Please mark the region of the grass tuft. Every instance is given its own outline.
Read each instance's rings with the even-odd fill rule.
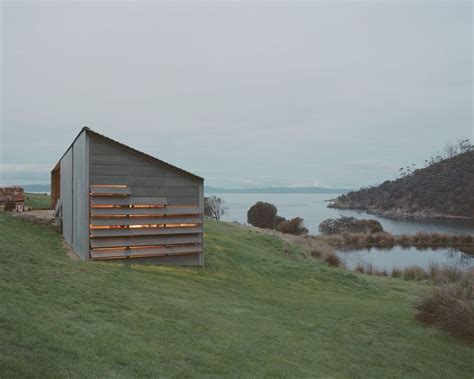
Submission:
[[[434,325],[448,332],[454,336],[470,342],[474,342],[474,287],[472,281],[466,280],[455,283],[445,283],[438,287],[428,296],[424,298],[418,303],[416,307],[418,311],[416,318],[423,323],[430,325]]]

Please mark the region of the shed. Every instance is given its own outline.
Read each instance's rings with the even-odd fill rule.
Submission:
[[[59,211],[62,222],[62,232],[64,239],[82,260],[108,260],[127,259],[136,262],[178,265],[203,265],[203,178],[193,174],[104,136],[85,127],[80,132],[51,172],[51,207]]]

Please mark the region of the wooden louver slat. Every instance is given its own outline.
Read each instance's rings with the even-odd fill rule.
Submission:
[[[203,208],[190,205],[185,205],[177,206],[167,207],[167,197],[159,196],[161,192],[154,191],[157,196],[132,196],[132,189],[126,184],[109,185],[105,183],[100,185],[90,185],[90,222],[89,233],[90,255],[91,259],[105,259],[197,254],[202,253],[202,222]]]
[[[92,248],[109,247],[138,246],[168,245],[180,244],[199,243],[202,241],[202,236],[196,232],[192,234],[172,235],[167,235],[159,236],[155,235],[149,236],[140,236],[118,237],[90,238],[90,244]]]
[[[169,228],[123,228],[101,229],[90,229],[90,237],[124,237],[129,236],[152,235],[171,235],[182,234],[201,233],[202,229],[199,227],[179,227],[173,228],[167,227]]]
[[[109,186],[91,186],[90,193],[93,196],[129,196],[131,193],[130,187],[126,186],[122,187],[113,186],[107,187]]]
[[[103,216],[136,215],[149,215],[154,217],[176,215],[199,215],[203,213],[203,209],[199,207],[185,207],[175,208],[164,207],[160,208],[91,208],[91,217]]]
[[[167,201],[166,197],[138,197],[134,196],[126,197],[117,197],[111,196],[103,197],[91,196],[90,200],[91,206],[98,205],[166,205]]]
[[[165,246],[150,248],[123,248],[111,250],[103,250],[91,249],[90,254],[93,259],[109,259],[113,258],[136,257],[157,256],[197,254],[202,252],[202,245],[185,245],[183,246],[177,246],[165,247]]]
[[[117,218],[95,218],[91,220],[91,225],[103,226],[130,225],[138,225],[161,224],[165,225],[170,224],[192,224],[199,223],[202,221],[200,217],[194,217],[162,217],[150,218],[146,217],[134,218],[127,217]]]

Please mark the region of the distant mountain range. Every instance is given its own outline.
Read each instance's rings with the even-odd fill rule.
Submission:
[[[275,194],[279,193],[284,194],[300,194],[304,193],[311,194],[342,194],[351,191],[351,189],[340,189],[320,187],[271,187],[261,188],[239,189],[225,189],[205,186],[204,191],[206,194],[215,193],[262,193]]]

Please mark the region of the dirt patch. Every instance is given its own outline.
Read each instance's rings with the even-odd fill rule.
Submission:
[[[11,212],[12,217],[13,216],[35,224],[39,224],[51,226],[57,230],[59,230],[60,224],[59,219],[54,217],[54,210],[31,210],[33,211],[17,212]]]

